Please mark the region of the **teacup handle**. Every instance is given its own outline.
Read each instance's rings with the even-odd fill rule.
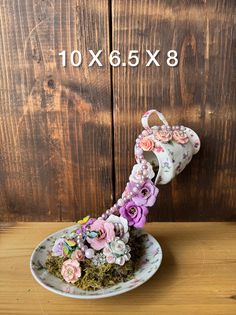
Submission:
[[[168,123],[165,118],[163,114],[160,112],[156,110],[153,109],[148,111],[142,116],[141,122],[144,128],[144,129],[148,130],[152,129],[151,128],[148,123],[149,118],[154,112],[162,122],[164,125],[168,126]]]

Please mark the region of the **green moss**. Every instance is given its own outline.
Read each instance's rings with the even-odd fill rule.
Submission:
[[[95,290],[112,286],[118,283],[128,281],[134,277],[134,273],[140,264],[140,259],[143,255],[144,251],[144,247],[143,236],[136,237],[134,230],[131,230],[131,234],[129,242],[131,249],[131,259],[122,266],[115,264],[110,264],[106,263],[99,266],[94,265],[92,261],[88,259],[80,263],[82,271],[81,277],[74,285],[84,290]],[[57,277],[63,280],[61,273],[62,263],[68,258],[56,257],[49,254],[46,264],[48,271]]]

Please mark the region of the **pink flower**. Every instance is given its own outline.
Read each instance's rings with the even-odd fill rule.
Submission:
[[[154,143],[153,140],[147,137],[143,137],[145,138],[142,138],[140,142],[140,146],[143,151],[152,151],[154,147]]]
[[[67,259],[69,260],[64,261],[63,266],[62,264],[61,274],[66,282],[69,283],[75,283],[81,276],[81,271],[80,264],[77,260],[71,259]]]
[[[146,221],[146,217],[148,213],[148,208],[144,206],[137,206],[135,202],[134,201],[130,201],[126,203],[125,204],[125,205],[119,209],[120,215],[128,220],[129,226],[133,226],[136,228],[142,228],[144,225]]]
[[[95,231],[99,233],[99,236],[98,236],[94,238],[87,237],[87,242],[90,243],[91,247],[95,249],[96,250],[100,250],[105,247],[105,246],[107,243],[112,241],[115,237],[114,225],[101,219],[97,219],[90,227],[91,232],[92,231]]]
[[[156,153],[164,152],[164,150],[159,144],[155,149],[154,151],[158,152]]]
[[[157,130],[155,134],[155,138],[160,141],[166,143],[172,139],[172,131],[170,130],[164,129],[161,129]]]
[[[75,250],[71,255],[71,257],[73,260],[84,261],[85,257],[82,251],[80,250]]]
[[[173,130],[173,139],[177,142],[181,144],[184,144],[188,142],[189,140],[188,136],[187,135],[184,131],[179,130],[175,130],[174,132]]]

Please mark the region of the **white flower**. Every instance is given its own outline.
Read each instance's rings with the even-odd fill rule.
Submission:
[[[124,243],[127,243],[129,239],[128,224],[128,222],[126,218],[120,216],[112,215],[114,214],[110,215],[106,221],[114,224],[116,232],[117,232],[117,229],[119,229],[120,234],[119,236],[121,240],[123,240]]]
[[[137,182],[137,183],[141,180],[142,172],[141,174],[142,169],[142,165],[143,164],[139,163],[133,166],[132,172],[129,178],[129,181],[132,182]],[[148,161],[146,164],[147,168],[146,170],[147,172],[146,176],[150,179],[152,179],[155,175],[155,174],[151,165]]]
[[[104,254],[108,263],[114,263],[120,265],[122,265],[131,258],[129,245],[126,245],[121,239],[117,238],[114,239],[114,240],[107,244],[106,245],[103,250],[103,254]]]

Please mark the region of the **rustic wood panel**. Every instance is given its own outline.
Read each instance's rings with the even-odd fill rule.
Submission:
[[[202,140],[202,148],[198,155],[194,157],[190,165],[170,184],[160,187],[159,201],[151,212],[150,219],[155,220],[201,220],[232,220],[236,218],[236,171],[235,167],[236,155],[235,147],[236,139],[235,82],[233,78],[233,49],[235,42],[235,25],[234,21],[235,7],[235,1],[168,1],[138,0],[125,1],[112,1],[112,48],[120,50],[123,61],[127,61],[128,51],[132,49],[141,51],[141,64],[137,67],[118,67],[113,69],[114,116],[116,187],[116,196],[121,193],[134,162],[133,149],[135,139],[141,130],[140,117],[148,108],[155,108],[163,112],[171,124],[181,123],[194,129],[200,136]],[[161,49],[159,60],[161,67],[145,67],[145,63],[148,59],[144,53],[145,49],[153,50]],[[167,50],[176,49],[179,54],[179,65],[175,68],[170,68],[165,65]]]
[[[87,65],[90,58],[86,49],[104,49],[103,59],[109,50],[109,9],[107,0],[77,1],[51,1],[47,0],[23,1],[0,1],[0,160],[0,220],[75,220],[89,212],[93,215],[98,214],[104,208],[110,206],[113,197],[112,176],[112,148],[110,70],[108,64],[100,68],[95,66],[90,69]],[[75,49],[80,50],[84,57],[84,63],[81,69],[70,66],[63,68],[57,55],[63,49],[69,52]]]
[[[162,111],[171,123],[183,123],[197,131],[202,139],[202,149],[184,172],[170,184],[161,187],[159,199],[150,216],[150,220],[236,220],[236,202],[234,196],[236,192],[235,146],[236,142],[235,82],[233,78],[233,48],[235,44],[234,1],[156,1],[152,0],[124,1],[95,0],[61,1],[38,0],[6,1],[0,0],[0,219],[5,221],[18,220],[74,220],[86,214],[97,215],[112,204],[113,197],[118,197],[124,188],[134,161],[133,154],[134,140],[141,129],[140,118],[146,109],[154,107]],[[123,60],[127,59],[129,49],[142,50],[141,63],[137,68],[126,67],[110,68],[107,61],[111,49],[119,49]],[[68,52],[75,49],[81,50],[84,57],[82,68],[62,67],[57,53],[64,49]],[[88,49],[103,49],[103,67],[88,68]],[[144,54],[145,49],[161,49],[160,59],[161,67],[144,67],[148,57]],[[171,69],[164,64],[166,60],[165,54],[170,48],[179,51],[179,66]]]

